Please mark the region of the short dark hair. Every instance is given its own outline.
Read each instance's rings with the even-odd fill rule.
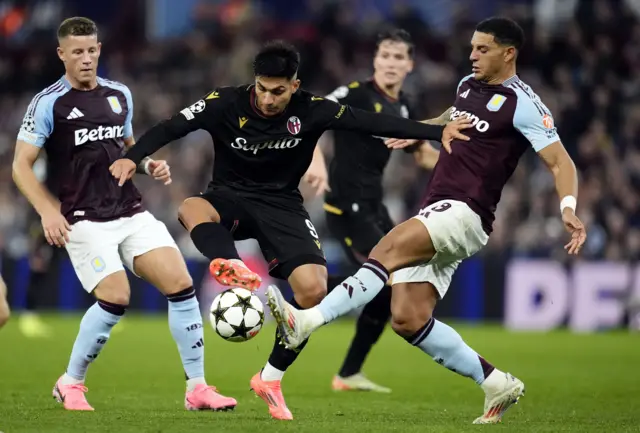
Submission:
[[[98,29],[96,23],[89,18],[81,17],[72,17],[64,20],[59,26],[57,34],[58,40],[69,36],[89,36],[98,34]]]
[[[493,35],[496,42],[501,45],[506,46],[513,46],[518,50],[520,50],[524,43],[525,39],[524,32],[518,23],[511,19],[503,17],[494,17],[481,21],[476,27],[476,31]]]
[[[406,44],[408,48],[408,53],[411,58],[414,56],[415,46],[411,37],[410,33],[403,29],[399,28],[391,28],[393,29],[388,29],[381,32],[377,35],[376,48],[376,54],[382,42],[387,41],[401,42]]]
[[[300,56],[298,51],[292,45],[280,40],[277,40],[266,43],[255,57],[253,63],[254,76],[275,77],[284,77],[291,80],[297,74],[300,62]]]

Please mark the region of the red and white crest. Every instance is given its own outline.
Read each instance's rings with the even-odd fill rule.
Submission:
[[[293,116],[288,119],[287,124],[287,128],[289,132],[293,135],[297,135],[300,132],[301,128],[301,122],[298,117],[294,116]]]

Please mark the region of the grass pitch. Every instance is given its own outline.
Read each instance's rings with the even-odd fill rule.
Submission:
[[[272,346],[273,326],[267,326],[254,340],[244,343],[228,343],[216,336],[209,326],[205,327],[207,380],[223,393],[239,400],[237,410],[228,413],[186,412],[183,407],[184,380],[179,358],[164,316],[132,316],[124,318],[122,330],[114,335],[97,360],[89,369],[87,398],[97,411],[90,413],[65,412],[51,397],[52,385],[65,368],[79,322],[80,316],[50,316],[46,319],[54,326],[55,338],[42,341],[24,339],[18,331],[15,317],[0,333],[0,431],[5,433],[86,432],[294,432],[468,432],[488,429],[522,432],[640,432],[640,336],[621,332],[593,335],[573,335],[567,332],[543,334],[509,333],[497,327],[456,327],[469,344],[501,369],[510,371],[526,383],[527,393],[520,403],[508,411],[501,426],[475,426],[470,423],[482,413],[483,394],[471,380],[462,378],[436,364],[421,352],[387,330],[366,363],[365,372],[371,379],[393,388],[393,394],[335,393],[330,389],[331,378],[339,367],[353,332],[353,323],[346,321],[329,325],[318,332],[282,382],[285,397],[295,419],[291,423],[270,420],[266,405],[249,391],[249,378],[264,365]]]

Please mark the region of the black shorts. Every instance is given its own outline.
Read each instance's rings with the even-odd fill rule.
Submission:
[[[348,204],[337,204],[325,203],[324,208],[327,220],[327,225],[333,236],[339,241],[348,257],[355,266],[359,266],[366,261],[370,252],[385,235],[394,228],[394,224],[389,215],[387,208],[381,203],[362,203],[352,202]]]
[[[301,197],[294,195],[272,195],[244,192],[220,186],[210,188],[199,196],[211,203],[220,216],[222,225],[231,232],[235,240],[256,239],[268,264],[270,276],[287,280],[295,268],[305,264],[317,264],[326,266],[326,261],[317,232],[303,204]]]

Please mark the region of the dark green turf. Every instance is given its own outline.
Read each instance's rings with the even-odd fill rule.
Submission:
[[[0,332],[0,431],[5,433],[36,432],[278,432],[467,432],[489,429],[520,432],[640,432],[640,336],[621,332],[596,335],[573,335],[567,332],[544,334],[510,334],[497,327],[457,327],[465,339],[489,360],[518,376],[527,384],[527,395],[505,417],[503,424],[494,426],[475,426],[470,423],[482,412],[483,394],[471,380],[460,378],[437,364],[388,330],[372,354],[365,371],[373,379],[393,388],[392,395],[335,393],[330,390],[330,379],[339,366],[353,331],[352,323],[342,322],[328,326],[316,334],[283,382],[285,396],[296,420],[286,423],[270,420],[265,404],[249,391],[249,379],[264,365],[272,345],[273,327],[266,328],[252,342],[230,343],[221,340],[206,326],[206,368],[208,381],[239,401],[236,411],[228,413],[194,413],[183,410],[184,386],[183,375],[178,355],[164,317],[127,317],[121,332],[114,335],[96,362],[90,368],[87,382],[89,402],[97,409],[95,413],[73,413],[64,411],[51,397],[51,389],[58,376],[64,371],[79,321],[79,316],[47,318],[54,325],[56,338],[40,342],[24,339],[18,332],[16,319]]]

